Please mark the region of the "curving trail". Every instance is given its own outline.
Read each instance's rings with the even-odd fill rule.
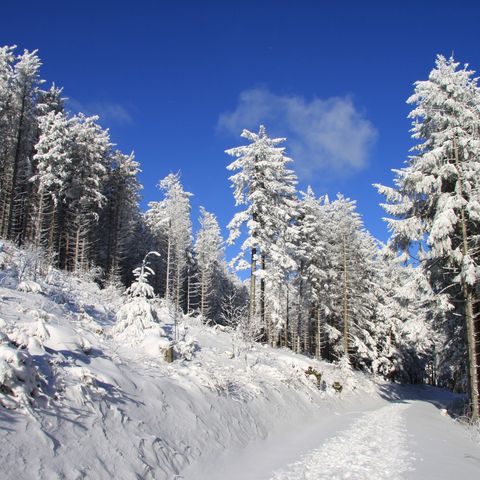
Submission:
[[[266,438],[253,442],[245,448],[226,450],[213,459],[205,459],[184,472],[183,479],[188,480],[388,480],[425,480],[480,479],[480,433],[475,434],[441,412],[459,397],[444,390],[426,387],[386,385],[380,388],[381,398],[360,396],[351,401],[339,402],[333,410],[325,409],[292,428],[270,432]]]
[[[406,429],[402,413],[411,405],[402,403],[395,403],[365,414],[348,428],[329,439],[319,448],[305,455],[301,459],[281,470],[275,471],[270,480],[317,480],[321,479],[338,480],[348,479],[367,480],[397,480],[401,478],[403,473],[408,471],[412,456],[408,451]]]

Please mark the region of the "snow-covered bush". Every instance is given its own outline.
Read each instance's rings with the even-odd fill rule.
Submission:
[[[103,278],[104,273],[101,267],[93,265],[89,266],[91,267],[80,270],[75,274],[84,281],[89,282],[94,282],[98,283]]]
[[[80,337],[80,347],[83,353],[87,354],[88,356],[92,351],[92,344],[84,337]]]
[[[42,293],[42,289],[40,285],[36,282],[32,280],[24,280],[19,283],[19,284],[17,288],[19,291],[27,293]]]
[[[321,384],[322,376],[321,372],[315,369],[311,366],[309,366],[305,373],[308,379],[314,381],[317,387],[320,388]]]
[[[222,316],[226,325],[231,328],[232,349],[232,353],[236,356],[240,355],[243,351],[250,349],[254,342],[260,340],[262,333],[261,325],[258,318],[250,319],[248,315],[247,306],[239,301],[236,293],[226,294],[222,302]]]
[[[107,282],[104,286],[99,293],[102,301],[102,305],[105,309],[107,317],[112,311],[117,311],[121,302],[121,298],[124,291],[124,286],[119,284],[115,282]]]
[[[46,326],[45,322],[48,317],[45,314],[47,312],[42,312],[44,315],[39,314],[37,318],[37,323],[35,332],[35,336],[41,341],[44,342],[50,338],[50,335]]]
[[[13,262],[16,267],[18,281],[21,283],[26,280],[31,280],[37,283],[38,277],[46,277],[49,269],[49,265],[46,253],[41,247],[31,245],[15,251]]]
[[[30,408],[30,400],[37,394],[38,377],[37,372],[29,352],[25,349],[20,349],[12,343],[11,339],[4,333],[0,331],[0,404],[6,408],[12,409],[21,406],[26,408]]]
[[[177,357],[189,361],[193,359],[195,352],[199,350],[199,343],[195,339],[191,338],[187,338],[187,339],[179,341],[174,345],[174,350]]]

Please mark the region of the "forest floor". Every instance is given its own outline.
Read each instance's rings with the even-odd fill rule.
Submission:
[[[166,363],[162,358],[159,339],[148,332],[143,339],[132,338],[130,343],[120,342],[110,332],[123,297],[114,290],[101,290],[93,283],[55,270],[37,278],[35,284],[21,285],[17,278],[22,259],[15,251],[0,274],[0,333],[0,400],[0,478],[29,480],[54,479],[76,480],[85,479],[235,480],[392,479],[480,479],[480,442],[470,430],[444,413],[460,398],[447,391],[426,387],[405,387],[389,384],[341,366],[322,362],[289,351],[242,343],[231,330],[206,326],[196,318],[173,316],[166,306],[158,306],[165,335],[171,339],[176,324],[179,349],[174,363]],[[30,402],[22,400],[20,394],[33,378],[39,387]],[[321,382],[305,372],[311,367],[322,374]],[[22,352],[23,364],[16,364],[17,349]],[[344,387],[340,394],[332,387],[336,381]]]

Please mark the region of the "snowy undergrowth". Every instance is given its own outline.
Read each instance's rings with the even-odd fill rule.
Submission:
[[[26,271],[19,281],[17,262],[21,253],[10,247],[2,259],[5,268],[0,272],[0,329],[2,333],[0,345],[0,417],[3,469],[13,478],[61,478],[172,479],[200,459],[214,459],[222,450],[243,447],[253,440],[266,437],[277,429],[307,421],[329,408],[339,408],[343,401],[357,401],[360,393],[376,393],[376,385],[364,376],[341,367],[315,361],[285,350],[276,350],[260,345],[231,345],[234,337],[228,329],[208,327],[197,319],[172,314],[167,305],[159,303],[155,306],[161,327],[154,336],[149,332],[135,342],[111,334],[117,313],[124,299],[114,287],[101,291],[95,283],[55,270],[38,271],[34,278]],[[161,352],[164,345],[175,344],[175,362],[166,363]],[[36,282],[40,289],[19,288],[22,281]],[[336,381],[343,387],[340,394],[333,387]],[[305,374],[313,369],[318,375]]]

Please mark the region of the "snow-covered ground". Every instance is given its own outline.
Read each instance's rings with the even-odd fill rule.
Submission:
[[[285,480],[303,478],[311,479],[324,478],[361,478],[374,480],[402,478],[402,474],[408,470],[410,462],[409,453],[407,446],[406,431],[402,417],[403,412],[409,404],[393,403],[362,415],[359,419],[355,420],[349,427],[323,442],[320,448],[314,450],[305,455],[298,461],[285,469],[275,472],[273,479],[278,480]]]
[[[248,348],[232,338],[231,332],[209,327],[192,318],[180,318],[178,332],[181,342],[174,363],[165,363],[153,335],[136,345],[115,338],[109,333],[122,298],[113,290],[101,290],[94,284],[56,271],[36,280],[41,292],[33,285],[19,285],[14,270],[0,273],[0,330],[8,336],[2,339],[0,378],[6,386],[0,389],[0,439],[1,478],[10,479],[206,479],[253,480],[428,478],[480,478],[480,447],[465,428],[440,412],[457,398],[448,392],[424,387],[400,387],[374,381],[359,373],[281,350],[274,350],[258,345]],[[38,385],[31,404],[19,394],[27,390],[23,378],[30,375]],[[159,314],[166,334],[173,336],[173,316],[162,306]],[[323,375],[319,386],[314,376],[304,374],[310,366]],[[344,387],[340,394],[332,388],[335,381]],[[13,358],[11,353],[21,351],[23,356]]]
[[[192,480],[198,478],[216,480],[227,478],[231,480],[295,480],[340,479],[370,480],[397,479],[451,479],[459,476],[465,479],[480,479],[480,445],[477,437],[446,415],[443,408],[455,402],[456,396],[443,390],[426,387],[405,387],[384,385],[379,387],[379,395],[344,398],[333,407],[329,401],[308,422],[294,426],[255,442],[241,450],[226,451],[212,463],[204,462],[203,469],[195,464],[184,477]]]

